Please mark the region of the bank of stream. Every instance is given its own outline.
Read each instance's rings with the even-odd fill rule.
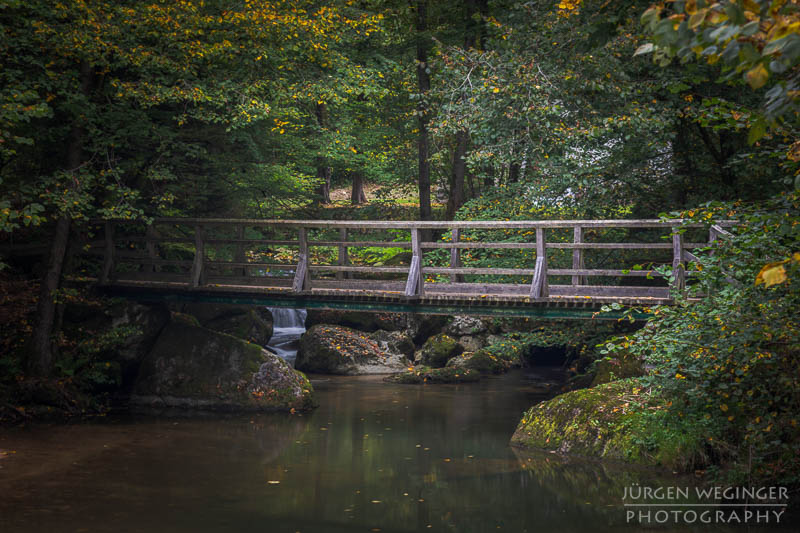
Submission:
[[[539,367],[460,385],[408,386],[386,383],[376,376],[312,376],[320,407],[309,414],[276,413],[251,416],[139,417],[127,416],[71,425],[32,425],[4,430],[0,438],[0,511],[4,532],[98,531],[247,532],[459,531],[564,532],[638,530],[640,524],[627,524],[622,501],[624,487],[634,483],[654,485],[685,484],[683,480],[646,470],[633,470],[586,462],[563,463],[556,455],[521,454],[508,444],[523,409],[554,394],[551,384],[563,378],[561,367]]]

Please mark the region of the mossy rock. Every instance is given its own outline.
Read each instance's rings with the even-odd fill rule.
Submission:
[[[197,325],[242,339],[263,346],[267,345],[273,333],[273,320],[270,312],[266,309],[226,304],[204,303],[192,303],[180,306],[179,311],[196,319]]]
[[[388,376],[384,379],[389,382],[404,384],[423,384],[430,383],[434,384],[447,383],[459,383],[474,382],[480,380],[481,376],[480,372],[470,369],[455,367],[437,368],[433,368],[426,366],[418,366],[401,373]]]
[[[662,465],[677,470],[689,470],[705,464],[704,439],[695,426],[687,425],[679,430],[667,428],[662,422],[666,415],[664,399],[648,396],[638,379],[627,379],[566,393],[535,405],[525,412],[511,440],[512,445],[573,455],[622,461],[646,465]]]
[[[448,360],[447,367],[473,370],[482,374],[499,374],[507,371],[510,366],[510,363],[491,354],[485,350],[480,350],[476,352],[467,352]]]
[[[179,407],[197,409],[240,411],[256,411],[306,409],[313,406],[312,387],[305,375],[290,368],[285,361],[260,347],[232,336],[197,326],[176,313],[172,321],[165,327],[150,353],[144,358],[134,386],[132,401],[134,405],[152,407]]]
[[[448,335],[442,333],[429,338],[422,347],[415,360],[418,364],[435,368],[440,368],[445,367],[450,359],[458,355],[463,351],[463,347],[453,338]]]

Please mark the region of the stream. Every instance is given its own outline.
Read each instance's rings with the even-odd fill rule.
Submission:
[[[493,531],[530,532],[639,531],[638,524],[627,524],[622,504],[623,488],[632,484],[678,484],[678,478],[588,462],[565,462],[556,455],[523,453],[510,447],[508,441],[524,409],[553,393],[546,385],[563,378],[559,367],[541,367],[529,372],[515,371],[474,384],[423,386],[388,384],[376,376],[351,377],[311,376],[321,407],[306,414],[212,415],[179,418],[120,416],[94,422],[4,429],[0,434],[0,516],[3,532],[302,532],[482,532]],[[659,527],[658,531],[708,531],[708,526]]]

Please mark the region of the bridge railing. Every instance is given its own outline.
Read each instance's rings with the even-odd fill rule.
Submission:
[[[100,283],[138,282],[182,284],[192,287],[246,285],[300,293],[312,291],[373,291],[417,298],[435,294],[479,296],[489,294],[536,299],[559,298],[629,297],[667,299],[670,289],[654,268],[657,262],[673,265],[672,289],[684,289],[687,275],[685,263],[697,259],[691,252],[726,234],[733,221],[722,221],[710,227],[699,224],[684,224],[679,220],[454,221],[306,221],[284,220],[159,218],[148,224],[128,221],[103,221],[102,267],[99,276]],[[363,260],[364,250],[402,248],[407,264],[366,264]],[[510,266],[475,265],[472,253],[507,254],[517,251]],[[620,264],[621,254],[657,254],[647,268]],[[591,267],[587,267],[587,253],[604,252],[604,260],[593,259]],[[439,232],[444,238],[424,240],[430,232]],[[629,242],[599,242],[612,237]],[[548,260],[548,255],[559,254],[556,264]],[[634,286],[629,278],[648,281]],[[694,242],[686,241],[686,234],[698,239]],[[568,280],[559,285],[550,280]]]

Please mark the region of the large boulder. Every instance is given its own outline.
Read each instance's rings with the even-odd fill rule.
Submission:
[[[463,348],[457,341],[448,335],[441,333],[429,338],[422,347],[415,357],[415,363],[421,365],[437,368],[445,367],[448,361],[462,352]]]
[[[166,307],[158,305],[144,305],[131,302],[126,302],[125,304],[112,307],[109,311],[111,318],[111,327],[116,328],[130,328],[134,333],[125,337],[124,341],[116,348],[117,359],[122,362],[138,361],[147,354],[170,319],[170,314]]]
[[[296,368],[307,372],[348,375],[376,374],[393,373],[410,366],[405,354],[400,351],[403,341],[399,339],[389,340],[377,340],[360,331],[340,326],[325,324],[319,324],[310,328],[300,339],[300,346],[295,364]]]
[[[303,374],[289,367],[285,361],[260,347],[237,338],[201,327],[192,321],[174,315],[172,320],[162,331],[151,351],[143,360],[135,383],[131,400],[134,405],[153,407],[176,407],[218,410],[268,411],[273,410],[306,409],[313,406],[311,383]]]
[[[267,345],[273,333],[273,319],[270,311],[262,307],[239,306],[227,304],[205,303],[190,303],[179,307],[181,312],[194,316],[203,327],[239,338],[263,346]]]
[[[584,456],[649,465],[659,464],[675,470],[687,470],[700,467],[708,460],[705,454],[705,438],[698,426],[681,434],[663,428],[658,414],[666,408],[666,400],[654,394],[637,379],[627,379],[566,393],[535,405],[525,412],[511,440],[511,445],[572,455]]]

